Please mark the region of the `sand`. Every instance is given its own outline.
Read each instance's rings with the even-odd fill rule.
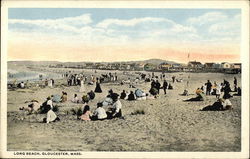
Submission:
[[[178,95],[184,91],[188,75],[190,75],[189,92],[194,93],[195,89],[199,87],[209,79],[212,81],[222,82],[224,78],[230,82],[232,87],[233,81],[233,77],[236,76],[240,85],[241,79],[241,75],[235,75],[216,73],[169,73],[167,76],[169,82],[174,74],[178,78],[183,78],[183,83],[173,83],[174,90],[168,90],[167,95],[164,95],[162,89],[159,98],[155,100],[137,101],[131,101],[121,100],[124,119],[116,119],[100,121],[81,121],[77,120],[77,116],[72,114],[70,109],[83,107],[83,104],[75,104],[69,101],[65,103],[61,103],[57,104],[59,108],[58,115],[62,121],[48,124],[41,123],[44,114],[38,114],[26,115],[17,109],[24,104],[25,100],[37,99],[41,104],[50,94],[61,94],[62,91],[66,91],[70,100],[76,92],[79,96],[83,94],[78,92],[80,87],[76,86],[67,87],[61,84],[66,84],[66,79],[59,79],[55,81],[57,87],[53,88],[32,88],[26,89],[8,90],[7,95],[8,99],[7,128],[7,150],[32,150],[55,151],[59,150],[96,151],[241,151],[241,97],[234,96],[231,100],[234,109],[226,111],[198,111],[202,108],[216,101],[215,96],[207,96],[207,100],[199,102],[182,102],[183,99],[194,97],[194,94],[187,97]],[[95,99],[89,103],[92,112],[96,107],[96,103],[104,98],[107,94],[108,90],[112,88],[114,92],[119,93],[124,89],[128,91],[136,89],[134,88],[128,88],[128,84],[122,86],[117,83],[101,83],[103,93],[97,94]],[[150,83],[141,82],[140,84],[135,86],[145,91],[149,91]],[[121,76],[119,71],[120,79],[134,78],[138,75],[134,72],[130,72],[130,75]],[[145,114],[130,115],[137,110],[144,110]],[[87,91],[94,90],[95,86],[91,86],[85,85]],[[85,74],[95,74],[90,70],[84,70]],[[97,74],[105,72],[99,70]],[[57,72],[63,71],[57,68]]]

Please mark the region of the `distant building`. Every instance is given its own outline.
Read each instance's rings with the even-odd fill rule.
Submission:
[[[231,66],[231,68],[236,69],[241,69],[241,63],[232,63]]]
[[[205,63],[204,66],[204,68],[214,68],[215,63]]]
[[[216,62],[213,66],[213,68],[217,69],[221,68],[221,64],[217,63]]]
[[[166,63],[161,63],[158,67],[159,69],[164,70],[169,70],[172,66],[172,64]]]
[[[191,61],[188,63],[188,67],[195,68],[202,68],[202,66],[203,66],[201,62],[195,61]]]
[[[172,64],[172,65],[169,69],[169,70],[174,71],[183,71],[183,65],[182,64],[174,63],[176,64]]]
[[[221,68],[226,69],[230,69],[231,68],[231,64],[227,62],[222,62],[221,64]]]
[[[130,70],[130,68],[131,68],[129,64],[122,63],[124,64],[120,64],[119,69],[120,70]]]

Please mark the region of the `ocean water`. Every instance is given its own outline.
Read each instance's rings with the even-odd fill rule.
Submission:
[[[31,81],[37,81],[47,79],[52,79],[50,78],[56,79],[61,78],[61,74],[53,73],[50,72],[46,73],[42,72],[28,71],[21,71],[10,69],[7,70],[8,74],[7,79],[8,83],[10,82],[14,82],[12,81],[17,80],[17,82],[22,82],[22,81],[24,82],[28,80]],[[43,77],[40,77],[41,76]]]

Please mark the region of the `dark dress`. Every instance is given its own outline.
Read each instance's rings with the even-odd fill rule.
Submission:
[[[120,96],[120,99],[125,99],[126,97],[126,93],[124,92],[122,92]]]
[[[168,88],[168,84],[165,80],[165,82],[163,82],[163,86],[164,94],[166,94],[166,89]]]
[[[128,96],[128,100],[131,101],[131,100],[135,100],[135,95],[132,93],[131,92]]]
[[[91,101],[92,100],[95,98],[95,93],[92,91],[88,93],[88,95]]]
[[[223,110],[223,105],[219,102],[218,101],[216,102],[212,105],[207,106],[202,109],[202,111],[218,111]]]
[[[94,92],[98,93],[102,93],[102,89],[101,89],[99,81],[98,83],[97,81],[95,91]]]

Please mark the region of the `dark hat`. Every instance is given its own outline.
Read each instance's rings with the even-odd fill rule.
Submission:
[[[100,102],[98,102],[97,105],[97,107],[102,107],[104,105]]]

